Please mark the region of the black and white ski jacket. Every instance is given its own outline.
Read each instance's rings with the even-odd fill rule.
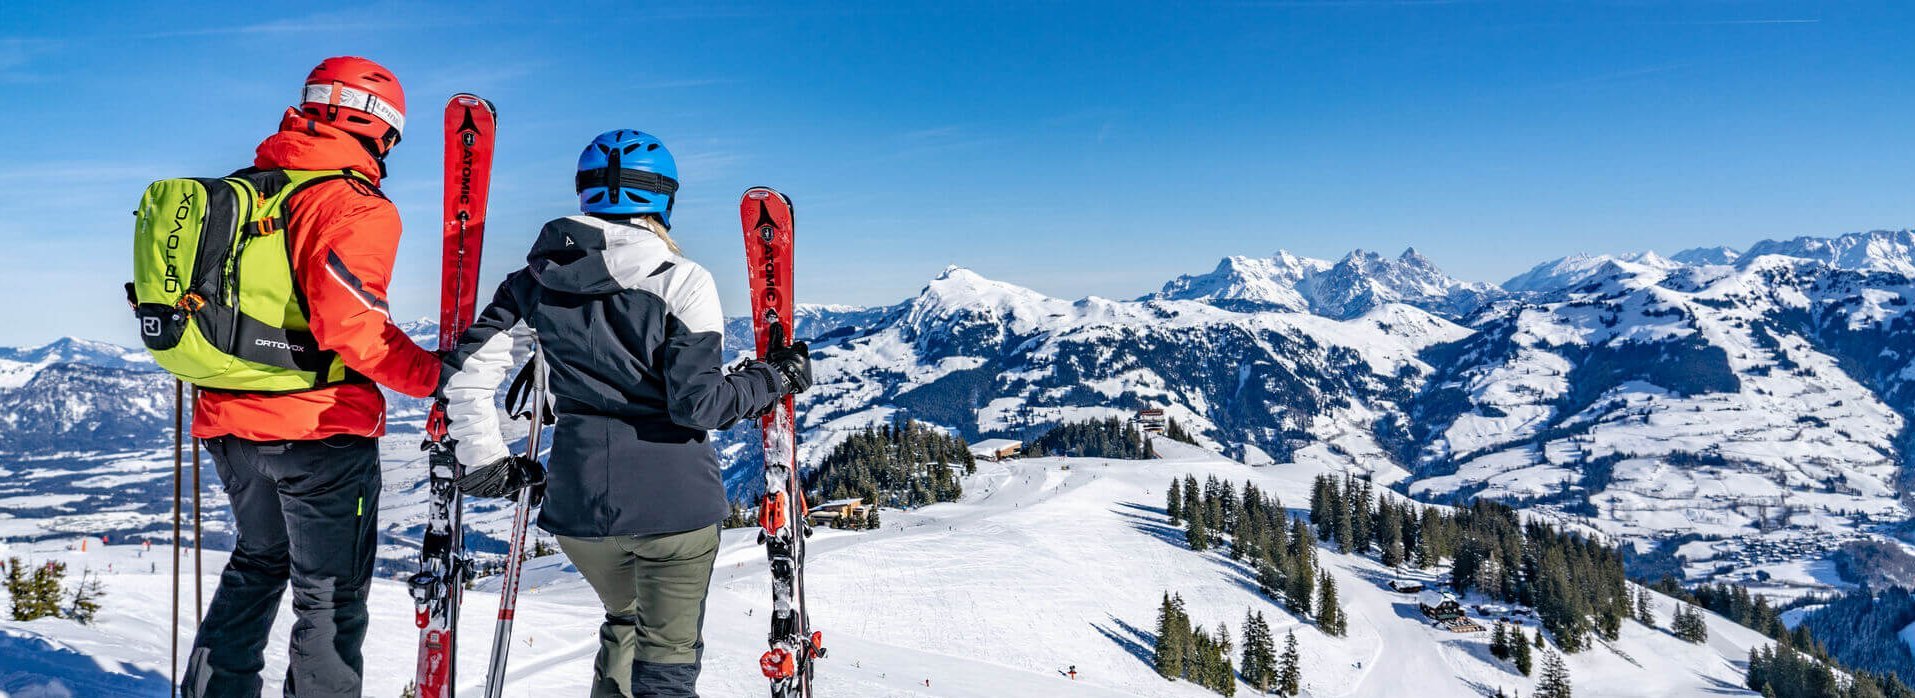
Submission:
[[[765,410],[783,391],[782,378],[761,362],[731,374],[723,368],[722,314],[710,272],[668,249],[663,240],[643,226],[585,216],[552,220],[541,229],[525,268],[509,275],[446,360],[443,394],[459,461],[475,468],[509,455],[495,407],[496,392],[518,358],[542,351],[556,421],[548,464],[548,485],[538,525],[551,533],[576,537],[642,535],[693,530],[722,521],[728,509],[717,456],[707,434]]]

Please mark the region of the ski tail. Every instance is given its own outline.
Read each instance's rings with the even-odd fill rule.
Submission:
[[[462,502],[454,484],[461,470],[446,434],[447,425],[443,405],[434,403],[427,420],[428,518],[422,538],[419,571],[407,580],[415,603],[415,623],[421,630],[414,690],[419,698],[450,698],[454,693],[454,637],[464,582],[471,572],[463,547]],[[477,302],[477,287],[495,138],[496,112],[489,100],[463,93],[451,97],[445,108],[444,176],[442,269],[438,348],[450,350],[473,321]]]
[[[806,521],[808,508],[797,466],[797,441],[794,398],[785,395],[759,420],[765,461],[764,496],[759,507],[760,543],[765,546],[772,575],[773,609],[768,637],[769,649],[761,656],[760,669],[769,681],[773,698],[810,698],[813,661],[826,656],[821,633],[811,630],[804,600],[805,539],[812,532]],[[744,193],[740,206],[750,284],[755,344],[760,356],[789,345],[794,336],[794,311],[792,249],[794,226],[790,198],[770,188],[755,187]]]

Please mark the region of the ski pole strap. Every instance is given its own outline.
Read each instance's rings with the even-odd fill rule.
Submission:
[[[516,375],[507,390],[506,405],[508,412],[515,418],[532,419],[528,404],[531,399],[544,399],[543,395],[537,395],[533,385],[536,371],[540,370],[539,361],[535,359],[527,362]],[[551,410],[544,410],[541,422],[545,425],[551,425],[556,422]]]
[[[630,169],[597,168],[578,172],[575,181],[576,189],[581,192],[589,188],[599,187],[612,188],[628,188],[643,191],[663,193],[668,196],[675,194],[679,186],[677,180],[657,173]]]

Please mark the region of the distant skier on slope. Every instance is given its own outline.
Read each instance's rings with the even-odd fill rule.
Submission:
[[[728,503],[709,433],[766,411],[777,398],[809,388],[813,377],[802,342],[728,372],[723,365],[722,314],[713,281],[705,269],[682,256],[668,233],[677,184],[675,160],[656,137],[624,128],[599,135],[581,153],[575,185],[583,214],[552,220],[539,232],[525,268],[510,274],[446,361],[449,431],[469,472],[459,485],[468,496],[501,497],[544,481],[545,495],[538,526],[557,536],[561,548],[595,590],[605,608],[591,696],[693,696],[701,662],[704,607]],[[547,476],[537,462],[507,451],[493,399],[517,352],[541,351],[557,418]]]
[[[366,599],[373,573],[381,478],[377,438],[385,431],[385,403],[379,385],[419,398],[433,394],[442,364],[392,323],[385,299],[402,225],[397,209],[376,188],[404,124],[405,96],[391,72],[364,57],[334,57],[321,62],[305,79],[300,105],[286,110],[277,132],[258,145],[254,167],[314,179],[283,207],[284,219],[260,222],[261,235],[284,231],[292,275],[245,277],[242,307],[256,290],[290,285],[325,368],[305,389],[199,390],[191,434],[205,442],[230,501],[237,529],[235,548],[198,630],[181,688],[183,696],[259,696],[265,649],[279,603],[290,579],[295,613],[284,692],[290,696],[359,696],[363,671],[361,648],[368,625]],[[248,315],[237,331],[265,338],[274,329]],[[261,371],[269,379],[298,376],[297,371]]]

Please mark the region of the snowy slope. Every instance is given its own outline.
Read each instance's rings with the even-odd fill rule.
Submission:
[[[1481,321],[1470,339],[1442,348],[1437,374],[1410,414],[1418,479],[1410,491],[1429,497],[1488,495],[1590,520],[1601,529],[1643,542],[1684,535],[1737,539],[1731,543],[1683,548],[1693,575],[1712,575],[1726,562],[1740,580],[1764,571],[1762,564],[1813,561],[1841,541],[1906,518],[1897,483],[1906,463],[1910,413],[1907,346],[1915,340],[1915,320],[1909,312],[1910,281],[1899,274],[1842,270],[1798,257],[1746,256],[1736,266],[1665,269],[1604,263],[1602,272],[1543,301],[1515,307]],[[1801,570],[1780,583],[1820,586],[1835,583],[1834,576]]]
[[[948,696],[1163,696],[1196,698],[1213,693],[1156,677],[1148,660],[1157,602],[1166,590],[1183,594],[1194,620],[1211,627],[1227,622],[1238,637],[1245,609],[1262,610],[1278,634],[1295,629],[1303,652],[1303,674],[1310,696],[1465,698],[1498,687],[1530,693],[1532,682],[1488,658],[1485,635],[1458,635],[1430,628],[1404,597],[1377,586],[1389,573],[1371,561],[1322,551],[1321,563],[1337,578],[1351,622],[1348,638],[1328,638],[1259,595],[1241,567],[1214,553],[1189,552],[1160,511],[1164,483],[1187,472],[1256,483],[1291,505],[1305,501],[1312,468],[1252,469],[1179,444],[1162,443],[1167,460],[1043,459],[981,466],[963,501],[886,514],[883,532],[820,531],[813,540],[808,593],[832,656],[820,665],[818,694],[845,697]],[[78,695],[165,696],[167,579],[164,554],[121,545],[79,553],[40,543],[0,553],[67,560],[72,569],[103,572],[109,590],[100,622],[85,628],[66,621],[0,622],[0,685],[21,695],[55,682]],[[1740,696],[1741,660],[1760,637],[1710,616],[1711,642],[1688,646],[1662,631],[1627,623],[1621,641],[1568,658],[1579,696]],[[587,687],[598,619],[595,598],[559,556],[536,559],[527,573],[505,696],[577,695]],[[752,696],[764,690],[756,666],[768,609],[765,564],[747,529],[726,533],[707,617],[704,696]],[[409,601],[401,584],[380,579],[372,595],[374,623],[366,649],[369,696],[396,696],[411,673],[416,638]],[[462,638],[460,691],[476,692],[492,626],[494,586],[486,579],[468,599]],[[283,668],[290,611],[282,609],[267,657],[268,692]],[[1079,680],[1069,681],[1061,671],[1075,664]],[[207,562],[217,568],[224,555],[211,553]]]

